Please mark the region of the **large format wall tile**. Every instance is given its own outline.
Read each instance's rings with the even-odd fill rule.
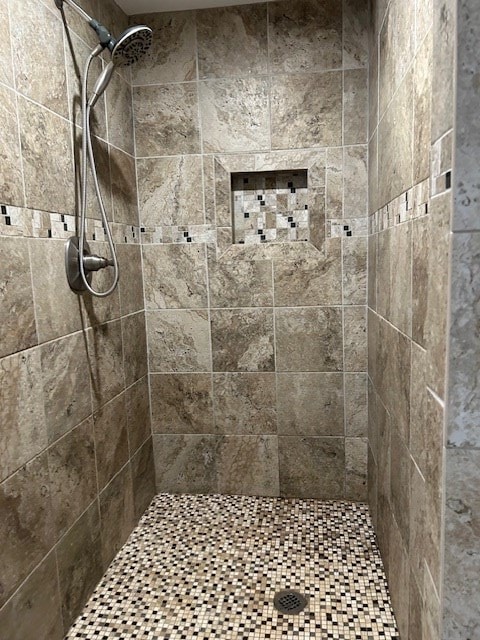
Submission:
[[[228,261],[222,259],[218,260],[209,254],[208,259],[208,268],[210,303],[213,308],[220,307],[250,307],[273,306],[272,262],[268,260],[244,260],[240,261],[236,260]]]
[[[108,130],[109,142],[113,145],[132,155],[135,153],[134,147],[132,101],[132,91],[130,86],[118,73],[114,73],[106,93]]]
[[[121,468],[127,462],[129,453],[128,449],[127,418],[125,402],[125,394],[121,394],[94,414],[94,425],[95,449],[98,473],[98,484],[101,491]]]
[[[8,0],[0,0],[0,23],[1,27],[0,40],[0,82],[9,86],[12,87],[14,83],[14,79],[12,59],[11,40],[11,35],[9,19],[8,4]]]
[[[267,5],[262,3],[199,11],[196,16],[197,26],[198,55],[199,73],[200,79],[208,78],[266,74],[268,61],[267,42]]]
[[[227,494],[277,496],[279,489],[278,454],[278,447],[277,438],[270,436],[238,436],[230,435],[223,438],[221,442],[217,472],[218,492]]]
[[[133,484],[134,510],[135,519],[138,520],[143,514],[150,503],[156,492],[154,459],[152,443],[152,438],[150,437],[131,459],[132,476]]]
[[[125,396],[130,456],[135,453],[151,434],[150,405],[149,399],[148,376],[146,376],[140,380],[126,390]]]
[[[134,509],[133,486],[130,465],[127,464],[100,494],[99,498],[102,529],[102,555],[104,566],[107,567],[126,541],[134,525]]]
[[[366,69],[355,69],[344,71],[344,99],[343,103],[344,123],[343,127],[344,135],[343,143],[347,145],[358,144],[365,144],[368,139],[368,77]],[[350,193],[355,193],[353,189]]]
[[[357,501],[365,501],[367,496],[367,438],[345,438],[345,467],[346,471],[345,484],[345,491],[346,499]]]
[[[125,385],[129,386],[133,384],[138,380],[148,373],[148,361],[146,337],[146,324],[144,311],[122,318],[123,363],[123,367],[125,374]]]
[[[141,246],[132,244],[119,244],[116,247],[121,275],[119,283],[120,311],[123,316],[138,311],[143,310],[144,305]]]
[[[19,140],[16,99],[15,94],[11,90],[4,86],[0,85],[0,115],[2,122],[2,126],[0,130],[0,154],[2,161],[0,164],[0,198],[2,203],[20,206],[24,203],[22,164]]]
[[[138,204],[136,186],[136,180],[135,159],[131,156],[111,146],[110,151],[110,160],[111,180],[113,204],[113,219],[117,222],[138,226]]]
[[[368,31],[369,23],[369,11],[368,2],[364,0],[345,0],[343,3],[343,65],[345,68],[360,67],[368,67],[369,43],[369,35]]]
[[[125,386],[121,322],[117,321],[95,327],[87,332],[87,342],[90,366],[89,370],[92,388],[92,397],[94,408],[99,407],[123,390]]]

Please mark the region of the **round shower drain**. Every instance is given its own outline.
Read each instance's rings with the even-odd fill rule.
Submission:
[[[297,614],[304,610],[307,605],[307,598],[296,591],[286,590],[277,593],[274,598],[274,607],[280,612],[286,614]]]

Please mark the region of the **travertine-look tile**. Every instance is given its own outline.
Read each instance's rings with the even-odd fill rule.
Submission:
[[[221,441],[217,471],[218,492],[227,494],[264,496],[277,496],[279,491],[278,452],[277,438],[273,436],[229,436],[224,437]]]
[[[111,146],[110,151],[111,185],[112,189],[113,207],[113,218],[116,222],[138,226],[138,206],[136,186],[136,180],[135,159],[131,156]]]
[[[151,397],[152,433],[193,434],[214,433],[213,421],[212,384],[211,374],[194,374],[182,373],[180,374],[152,374],[150,378]]]
[[[101,406],[123,390],[125,386],[123,358],[123,351],[121,325],[120,320],[92,328],[87,332],[87,342],[89,358],[89,371],[92,388],[92,397],[94,408]]]
[[[346,499],[364,502],[367,497],[367,452],[368,442],[366,438],[351,438],[349,437],[345,439],[345,467],[346,471],[345,488],[345,493]]]
[[[324,307],[320,308],[278,309],[275,311],[276,351],[277,367],[278,371],[339,371],[343,369],[343,363],[342,312],[340,307]]]
[[[133,384],[148,373],[146,329],[145,315],[143,311],[138,313],[122,318],[122,329],[123,351],[125,379],[125,385],[129,386]]]
[[[148,227],[170,225],[185,225],[204,224],[203,198],[198,194],[202,192],[202,164],[200,156],[178,156],[167,158],[143,159],[137,160],[138,182],[141,224]]]
[[[11,90],[4,86],[0,86],[0,116],[3,124],[0,130],[0,152],[2,159],[0,166],[0,198],[2,203],[20,206],[24,203],[22,164],[19,137],[16,100],[15,95]]]
[[[121,275],[119,283],[120,309],[121,315],[125,315],[144,309],[143,282],[141,246],[132,244],[118,244],[116,248]]]
[[[218,260],[213,256],[209,254],[208,267],[210,302],[212,307],[242,307],[273,306],[272,264],[271,260]]]
[[[94,424],[95,452],[97,461],[98,479],[99,490],[102,490],[127,461],[129,457],[127,427],[126,398],[124,393],[105,405],[93,415]]]
[[[369,42],[368,41],[369,11],[368,2],[355,0],[343,0],[343,68],[360,67],[368,67]]]
[[[343,148],[337,148],[333,147],[326,150],[326,179],[325,192],[326,218],[343,218],[343,198],[344,194],[343,171]]]
[[[54,16],[45,5],[34,0],[25,0],[21,2],[10,2],[10,19],[15,28],[11,31],[16,88],[24,95],[65,117],[68,115],[67,90],[63,37],[63,26],[59,16]],[[43,62],[44,73],[39,68],[39,60]]]
[[[200,149],[197,86],[193,84],[168,84],[134,89],[134,118],[136,142],[136,152],[139,157],[198,153]]]
[[[0,405],[0,423],[2,427],[0,431],[0,478],[4,479],[44,449],[47,443],[47,436],[44,413],[39,352],[35,350],[29,350],[0,360],[0,388],[9,392],[2,394],[2,401]]]
[[[354,307],[345,307],[344,312],[344,361],[345,371],[352,371],[359,372],[367,370],[367,327],[366,306],[358,306]]]
[[[431,165],[430,161],[431,149],[432,71],[432,58],[433,36],[429,34],[416,56],[414,65],[413,84],[414,110],[414,153],[413,157],[414,167],[413,177],[416,184],[429,176]]]
[[[213,371],[275,371],[274,345],[273,314],[271,309],[216,309],[211,311],[212,350],[213,354]]]
[[[0,485],[0,537],[2,541],[2,553],[0,557],[0,607],[4,604],[9,597],[53,546],[56,538],[51,506],[47,457],[43,454],[26,465]]]
[[[409,526],[410,522],[409,514],[410,512],[410,489],[411,461],[409,452],[406,443],[400,438],[396,429],[393,429],[391,435],[391,480],[390,484],[391,490],[391,504],[393,513],[404,545],[408,548],[410,536]]]
[[[89,367],[86,342],[86,337],[84,333],[77,333],[56,341],[43,344],[40,350],[41,359],[45,415],[49,442],[52,442],[78,424],[90,414],[92,410],[90,383],[88,373]]]
[[[396,226],[391,229],[390,280],[390,312],[388,318],[391,323],[407,335],[411,336],[412,316],[412,232],[411,222]]]
[[[315,71],[340,68],[342,64],[342,5],[338,2],[317,3],[313,0],[300,0],[294,3],[284,0],[270,4],[269,19],[270,61],[273,73]]]
[[[337,71],[321,73],[300,74],[272,77],[271,96],[272,124],[272,148],[277,149],[296,148],[320,146],[334,146],[342,143],[342,73]],[[292,117],[297,123],[292,127]]]
[[[401,536],[400,532],[394,519],[391,519],[389,526],[389,567],[388,574],[393,607],[395,608],[397,623],[401,637],[407,637],[408,631],[409,588],[410,571],[409,570],[408,553]]]
[[[426,475],[426,461],[427,435],[425,431],[426,413],[427,391],[426,374],[427,376],[427,352],[413,341],[412,345],[411,364],[410,424],[410,435],[409,446],[410,452],[422,474]]]
[[[367,298],[367,257],[368,251],[367,238],[359,237],[347,237],[343,239],[343,250],[342,254],[343,260],[343,303],[347,305],[362,305],[366,304]]]
[[[132,95],[132,91],[128,82],[119,74],[115,72],[110,83],[106,93],[107,109],[107,117],[109,142],[113,145],[132,155],[135,153],[134,145],[133,126]]]
[[[148,379],[148,375],[140,380],[126,390],[125,395],[128,432],[129,449],[131,457],[135,453],[151,434],[150,408]]]
[[[280,492],[282,496],[321,499],[340,499],[344,496],[345,473],[345,447],[343,438],[282,437],[278,438],[279,454]]]
[[[62,536],[95,498],[97,493],[97,482],[94,447],[93,422],[90,418],[57,441],[48,451],[48,461],[51,483],[51,495],[54,518],[58,537]],[[100,460],[100,467],[105,461]]]
[[[211,361],[210,330],[207,311],[202,310],[164,310],[160,311],[147,312],[147,330],[149,349],[150,372],[194,372],[211,371],[212,366]]]
[[[135,24],[147,24],[153,31],[153,40],[152,45],[148,53],[132,67],[132,79],[133,85],[142,85],[172,82],[180,82],[194,80],[196,76],[195,43],[195,13],[182,11],[184,12],[176,12],[135,15]]]
[[[134,506],[132,477],[130,465],[128,463],[114,478],[99,495],[100,514],[102,529],[102,555],[104,566],[108,566],[128,538],[134,526]]]
[[[344,123],[343,127],[344,137],[343,141],[345,145],[356,144],[366,144],[368,137],[368,74],[366,69],[344,70],[344,98],[343,103]]]
[[[2,333],[0,339],[0,356],[4,356],[37,344],[37,334],[34,310],[28,246],[27,242],[18,238],[0,238],[0,289],[2,293],[2,304],[0,310],[0,320],[2,327]]]
[[[213,392],[215,411],[215,432],[225,434],[251,435],[272,434],[277,433],[277,410],[275,380],[275,373],[225,373],[213,375]]]
[[[277,383],[278,405],[278,434],[286,436],[337,436],[344,435],[344,420],[343,373],[283,373],[278,375]]]
[[[22,154],[27,206],[36,209],[72,214],[75,206],[74,193],[74,180],[71,135],[71,127],[66,121],[53,113],[23,98],[19,98],[18,103]]]
[[[199,95],[203,142],[205,152],[235,152],[270,149],[269,105],[268,84],[267,79],[259,78],[243,79],[206,80],[199,83]]]
[[[346,436],[357,437],[367,437],[368,410],[367,389],[367,373],[345,373],[344,377],[345,391],[345,424]]]
[[[13,88],[14,80],[11,44],[11,35],[9,19],[8,4],[8,0],[0,0],[0,23],[1,27],[0,38],[0,82]]]
[[[132,477],[133,483],[134,509],[135,521],[137,521],[144,513],[156,492],[155,483],[155,472],[153,451],[151,438],[150,437],[131,459]]]
[[[263,3],[198,11],[196,16],[198,51],[199,77],[204,78],[256,75],[266,74],[268,61],[267,40],[267,5]]]
[[[368,193],[368,171],[367,158],[368,154],[366,145],[358,145],[344,147],[344,164],[343,168],[344,192],[344,202],[343,217],[348,218],[363,218],[367,216]],[[358,131],[358,125],[354,128]]]
[[[414,461],[410,461],[410,476],[408,484],[410,491],[408,498],[408,502],[410,510],[409,517],[409,541],[408,545],[409,551],[412,574],[423,587],[424,575],[425,541],[425,509],[426,493],[425,480]]]
[[[143,261],[145,292],[145,303],[147,309],[179,308],[183,309],[196,308],[204,308],[208,306],[206,256],[204,244],[172,244],[170,245],[152,245],[143,247]]]
[[[429,228],[429,219],[427,215],[412,221],[412,334],[412,339],[421,346],[425,346],[426,323],[428,292],[430,278],[428,269],[430,248],[429,244],[430,236],[428,232]]]

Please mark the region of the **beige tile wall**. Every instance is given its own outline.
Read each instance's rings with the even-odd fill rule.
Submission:
[[[376,1],[372,7],[370,35],[369,203],[370,213],[369,260],[369,498],[402,639],[441,638],[442,560],[442,519],[444,458],[443,445],[445,416],[448,279],[450,255],[450,220],[452,212],[452,193],[450,183],[452,167],[453,89],[453,69],[455,3],[448,0],[437,2],[422,0]]]
[[[155,28],[153,54],[133,70],[135,130],[143,258],[157,488],[162,491],[216,492],[364,500],[366,496],[367,416],[366,357],[367,175],[367,3],[305,0],[285,1],[191,12],[134,16]],[[232,247],[229,183],[231,171],[307,169],[323,223],[314,233],[318,249],[307,243],[251,248]]]
[[[75,229],[74,213],[77,196],[74,166],[79,154],[78,105],[79,73],[94,38],[68,8],[65,15],[72,30],[66,32],[53,0],[0,0],[0,205],[0,288],[2,300],[0,307],[0,540],[0,636],[7,638],[60,640],[154,494],[153,461],[150,431],[144,310],[138,224],[130,81],[116,74],[105,100],[100,101],[96,112],[97,154],[102,187],[117,239],[122,278],[118,291],[104,301],[77,298],[67,287],[63,263],[64,241]],[[126,27],[126,18],[112,2],[91,0],[83,6],[118,31]],[[89,238],[96,232],[95,250],[106,251],[98,221],[89,219]],[[98,211],[91,206],[89,216],[98,219]]]

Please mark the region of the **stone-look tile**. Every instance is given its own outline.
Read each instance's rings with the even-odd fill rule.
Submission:
[[[267,79],[259,78],[236,79],[208,80],[199,83],[199,95],[203,142],[205,152],[236,152],[256,150],[265,150],[270,148],[269,108],[268,85]]]
[[[413,145],[412,86],[412,75],[410,71],[404,79],[395,97],[388,107],[379,125],[378,134],[379,199],[379,205],[381,206],[389,202],[412,185],[413,179],[412,153]]]
[[[113,219],[117,222],[131,225],[138,226],[138,207],[136,185],[136,180],[135,159],[131,156],[111,146],[110,151],[110,160],[111,180],[113,203]]]
[[[150,378],[151,394],[152,433],[190,434],[213,433],[212,379],[210,374],[183,374],[152,374]]]
[[[370,235],[368,239],[368,247],[367,270],[368,307],[376,312],[377,304],[377,235]]]
[[[285,436],[337,436],[344,435],[344,416],[343,373],[290,373],[288,374],[278,374],[277,384],[278,404],[278,434]]]
[[[378,162],[378,129],[376,129],[369,142],[368,151],[368,178],[369,186],[368,184],[369,198],[369,214],[372,214],[380,208],[379,196]]]
[[[137,157],[199,153],[200,147],[197,88],[196,84],[177,84],[134,88],[134,120]]]
[[[13,640],[60,640],[64,637],[63,630],[55,554],[51,553],[46,557],[4,607],[0,612],[0,627],[5,638]]]
[[[125,378],[125,385],[129,386],[133,384],[148,373],[148,364],[145,315],[143,311],[142,312],[125,317],[121,319],[122,327],[123,351]]]
[[[369,136],[371,137],[378,125],[379,117],[378,109],[379,89],[379,53],[378,34],[372,24],[374,18],[373,10],[369,12],[370,16],[369,35],[369,62],[368,66],[369,112]]]
[[[412,227],[410,222],[392,228],[391,232],[390,275],[390,312],[388,318],[392,324],[404,333],[410,336],[412,324]]]
[[[0,40],[0,59],[1,63],[0,68],[0,82],[13,88],[14,82],[14,77],[12,60],[11,39],[11,34],[9,21],[8,0],[0,0],[0,23],[1,27]]]
[[[365,305],[367,301],[367,276],[368,272],[367,268],[368,242],[367,238],[359,237],[343,238],[342,256],[343,260],[343,303],[347,305]]]
[[[153,439],[157,484],[157,491],[161,493],[215,493],[217,489],[217,475],[218,453],[222,440],[222,436],[206,435],[164,435],[154,434]]]
[[[415,462],[410,461],[410,476],[408,484],[410,491],[408,498],[409,511],[409,540],[408,545],[411,570],[417,581],[423,588],[424,570],[425,546],[425,502],[426,498],[425,493],[425,481]]]
[[[399,436],[395,428],[391,435],[391,500],[392,510],[401,535],[403,540],[403,544],[408,548],[410,532],[409,531],[409,517],[410,509],[409,505],[410,493],[410,482],[411,464],[409,452],[407,446]]]
[[[467,96],[472,96],[476,93],[462,92],[462,99],[455,106],[455,63],[458,54],[458,62],[466,54],[469,61],[467,69],[473,59],[469,50],[471,45],[467,37],[470,31],[474,41],[476,40],[476,29],[470,30],[457,23],[458,17],[457,4],[451,0],[444,0],[438,3],[433,3],[433,32],[435,36],[435,56],[433,56],[433,93],[436,99],[432,101],[432,140],[436,140],[453,127],[455,122],[455,113]],[[454,35],[459,28],[467,43],[467,47],[457,47]],[[465,81],[469,82],[470,71],[462,75],[461,84]],[[468,11],[460,15],[467,16],[472,14]],[[467,111],[470,111],[470,100],[468,100]],[[463,119],[462,112],[458,117]]]
[[[277,434],[277,412],[275,374],[271,373],[226,373],[213,375],[213,392],[215,411],[215,433],[234,435],[254,435]]]
[[[479,421],[480,415],[480,405],[478,359],[480,354],[478,316],[477,311],[480,298],[480,288],[478,281],[480,270],[477,262],[480,256],[480,232],[454,234],[452,244],[451,290],[450,313],[451,317],[450,338],[449,396],[448,411],[449,419],[448,423],[447,442],[450,447],[480,447]]]
[[[204,223],[203,199],[201,195],[202,189],[202,167],[201,156],[179,156],[167,158],[143,159],[137,160],[139,198],[140,208],[140,221],[142,225],[149,227],[171,225],[192,225]]]
[[[69,29],[79,36],[91,49],[98,44],[98,39],[95,33],[84,18],[74,11],[67,8],[65,10],[65,19]],[[88,15],[92,16],[97,13],[97,0],[82,0],[78,3]],[[50,7],[50,3],[43,2],[48,5]]]
[[[428,287],[429,287],[429,255],[430,249],[429,244],[430,236],[428,232],[429,228],[429,218],[424,216],[412,221],[412,330],[412,337],[415,342],[424,347],[425,341]]]
[[[60,117],[20,97],[18,101],[22,154],[26,196],[26,203],[29,208],[72,214],[75,208],[74,193],[74,176],[70,125]]]
[[[140,380],[126,390],[125,395],[129,447],[130,455],[133,455],[151,434],[150,406],[149,397],[148,377],[146,376]]]
[[[89,371],[85,333],[78,333],[59,340],[45,344],[40,348],[45,415],[49,442],[52,442],[78,424],[90,414],[92,410],[90,383],[88,376]]]
[[[116,288],[113,293],[104,298],[100,298],[89,295],[76,296],[82,308],[83,322],[83,326],[93,326],[101,324],[120,317],[120,303],[119,288]],[[93,274],[92,283],[93,288],[100,292],[105,291],[112,285],[112,269],[103,269]],[[111,257],[110,249],[107,242],[92,241],[88,243],[92,253],[103,256]]]
[[[212,307],[242,307],[273,306],[272,265],[271,260],[236,260],[228,261],[222,259],[218,260],[213,256],[209,255],[208,268],[210,303]]]
[[[63,619],[65,628],[69,627],[81,612],[82,608],[102,576],[103,572],[99,512],[96,500],[60,541],[57,547],[57,558]]]
[[[45,5],[34,0],[25,0],[21,2],[10,2],[10,15],[11,23],[15,26],[11,32],[16,87],[19,92],[66,118],[68,114],[67,89],[63,36],[63,26],[59,16],[54,16]],[[39,71],[39,59],[46,70],[46,74]]]
[[[368,464],[367,468],[368,500],[369,511],[371,516],[373,525],[376,531],[378,528],[377,503],[378,498],[377,489],[377,468],[371,448],[368,446]]]
[[[221,441],[217,470],[218,492],[230,495],[278,496],[279,491],[278,448],[277,438],[273,436],[229,436],[224,437]]]
[[[340,2],[319,3],[314,0],[300,0],[294,3],[284,0],[269,5],[269,40],[271,69],[273,73],[316,71],[340,68],[342,64],[342,6]]]
[[[105,405],[93,415],[94,423],[95,451],[97,463],[99,491],[103,489],[127,461],[129,456],[128,445],[128,436],[126,406],[126,398],[124,393]]]
[[[445,565],[445,601],[444,621],[451,634],[447,637],[457,639],[468,637],[474,638],[478,630],[478,577],[480,569],[480,562],[477,551],[480,543],[480,502],[478,492],[480,461],[480,450],[461,450],[446,449],[446,466]]]
[[[155,482],[155,472],[152,439],[150,438],[137,452],[131,459],[134,505],[134,516],[136,522],[141,517],[156,493]]]
[[[341,499],[344,495],[345,473],[345,447],[343,438],[278,437],[279,455],[280,492],[283,497],[297,497],[319,499]]]
[[[377,235],[376,273],[374,280],[377,292],[376,301],[377,313],[382,317],[386,319],[390,319],[391,299],[392,294],[391,285],[391,267],[393,248],[393,236],[396,230],[393,226]]]
[[[143,247],[143,261],[146,309],[158,309],[179,308],[183,309],[196,308],[204,308],[208,306],[206,261],[205,246],[200,244],[173,244],[169,245],[152,245]]]
[[[109,145],[105,142],[96,137],[92,137],[92,143],[100,189],[109,220],[112,220],[111,178]],[[102,216],[92,176],[89,169],[87,185],[87,217],[100,220]],[[80,195],[80,176],[82,140],[82,130],[78,126],[75,130],[74,147],[75,177],[77,181],[77,186],[78,192]]]
[[[360,2],[356,0],[343,0],[343,68],[358,67],[368,67],[368,61],[369,47],[368,36],[369,18],[368,3],[364,0]]]
[[[361,146],[349,147],[344,147],[344,164],[343,169],[344,191],[344,209],[343,216],[346,218],[362,218],[367,217],[368,201],[368,154],[366,144]]]
[[[103,563],[106,568],[126,541],[134,526],[134,505],[132,475],[130,465],[126,465],[99,495],[100,511],[102,534],[102,553]]]
[[[275,310],[276,346],[277,371],[341,371],[343,367],[342,311],[337,307],[323,308],[279,309]]]
[[[327,148],[326,153],[326,218],[343,218],[343,197],[344,193],[343,176],[343,148]]]
[[[408,637],[409,586],[410,575],[407,550],[404,545],[400,532],[393,519],[390,526],[389,559],[389,569],[387,573],[392,601],[396,616],[397,623],[401,637]]]
[[[213,371],[275,371],[273,314],[271,309],[217,309],[211,311],[211,322],[213,365]]]
[[[365,502],[367,499],[367,465],[368,443],[367,438],[345,438],[345,468],[346,472],[345,487],[345,496],[347,500]]]
[[[2,160],[0,167],[0,198],[2,203],[23,206],[24,202],[23,183],[22,164],[19,140],[16,99],[14,92],[4,86],[0,86],[0,116],[2,123],[2,127],[0,130],[0,153]]]
[[[432,79],[432,38],[431,33],[425,40],[415,59],[413,80],[414,114],[414,152],[413,156],[414,168],[413,172],[414,184],[428,178],[430,172],[431,125]]]
[[[427,391],[426,376],[427,360],[428,354],[424,349],[413,342],[412,344],[411,365],[411,385],[410,408],[410,437],[409,446],[410,452],[422,474],[426,475],[426,458],[427,436],[425,431],[426,415]]]
[[[44,449],[47,443],[47,437],[43,404],[40,363],[38,350],[32,350],[0,360],[0,388],[6,391],[0,405],[0,423],[2,427],[0,431],[0,479],[4,479]]]
[[[77,519],[95,498],[97,493],[97,483],[94,446],[93,423],[90,418],[52,445],[48,451],[48,462],[50,474],[52,507],[58,536],[60,538]]]
[[[196,16],[198,52],[199,78],[205,78],[256,75],[266,74],[268,62],[267,39],[267,5],[262,3],[198,11]]]
[[[214,156],[214,181],[215,217],[215,221],[217,226],[231,227],[233,222],[232,199],[231,188],[232,190],[232,179],[230,171],[224,167],[218,156]],[[232,244],[232,230],[230,230],[229,244]],[[255,163],[252,161],[252,172],[255,168]],[[251,158],[254,160],[255,156]]]
[[[107,117],[109,142],[116,147],[121,149],[131,155],[135,153],[134,145],[133,124],[132,99],[132,91],[128,82],[121,77],[118,73],[114,73],[106,93],[107,109]]]
[[[193,372],[211,371],[212,367],[211,358],[210,330],[207,310],[163,310],[161,311],[147,312],[147,334],[149,349],[150,372]]]
[[[358,144],[365,144],[368,140],[368,73],[366,69],[344,70],[344,99],[343,103],[344,123],[343,128],[344,138],[343,140],[345,145]]]
[[[345,430],[347,436],[356,437],[366,437],[368,420],[367,377],[367,373],[346,373],[344,377],[345,391]]]
[[[345,371],[363,372],[367,370],[367,327],[366,306],[359,306],[355,307],[344,307],[344,361]]]
[[[368,378],[368,383],[367,392],[368,396],[367,400],[368,404],[368,438],[369,448],[372,452],[374,465],[377,466],[378,454],[378,417],[377,413],[378,409],[378,397],[371,380]]]
[[[55,541],[55,529],[52,516],[47,456],[43,454],[26,465],[0,485],[0,538],[2,542],[2,553],[0,557],[0,607],[4,604],[9,597],[52,547]]]
[[[296,260],[274,261],[274,279],[275,305],[285,307],[329,305],[339,305],[342,301],[342,289],[341,238],[336,238],[328,243],[328,253],[324,256],[300,258]]]
[[[132,79],[133,85],[142,85],[188,81],[196,79],[195,38],[195,14],[191,12],[176,12],[135,15],[135,24],[147,24],[153,31],[153,40],[152,45],[148,53],[132,67]]]
[[[0,238],[0,289],[2,293],[2,303],[0,313],[0,320],[2,328],[2,334],[0,340],[0,356],[4,356],[35,345],[37,341],[37,335],[34,310],[28,245],[26,241],[16,238]]]
[[[272,149],[286,149],[299,147],[330,146],[340,145],[342,141],[342,72],[332,71],[323,73],[290,75],[273,77],[271,89],[272,132]],[[292,117],[297,124],[292,127]]]
[[[120,307],[121,315],[126,315],[144,309],[143,283],[141,246],[132,244],[118,244],[116,248],[120,271],[121,275],[119,283]]]
[[[422,638],[436,638],[440,637],[440,632],[442,612],[442,606],[437,595],[436,588],[432,580],[428,567],[426,567],[423,591],[424,609],[422,619]],[[463,631],[458,639],[453,635],[448,637],[457,640],[462,638]],[[448,623],[444,626],[444,630],[449,632]]]
[[[124,389],[125,385],[124,374],[121,321],[116,321],[95,327],[87,332],[87,342],[89,358],[89,368],[92,390],[92,397],[94,408],[98,407],[107,402]]]

